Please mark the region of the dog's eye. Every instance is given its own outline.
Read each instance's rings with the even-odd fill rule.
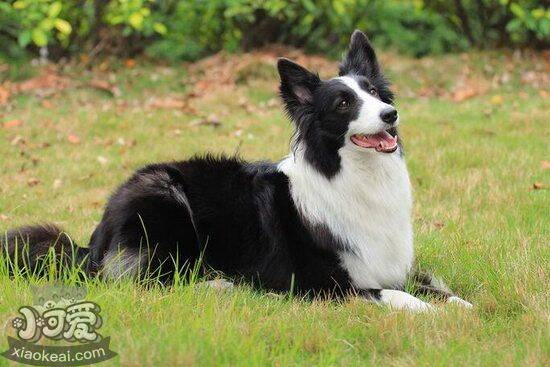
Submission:
[[[374,96],[377,97],[378,97],[378,91],[374,88],[370,88],[369,93]]]
[[[349,107],[349,103],[348,100],[344,99],[340,101],[338,105],[338,109],[342,109],[340,110],[347,109]]]

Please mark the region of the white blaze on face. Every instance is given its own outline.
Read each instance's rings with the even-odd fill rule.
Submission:
[[[350,122],[348,130],[348,135],[359,134],[375,134],[380,132],[386,130],[389,126],[381,120],[380,115],[382,111],[389,108],[394,108],[390,105],[383,102],[366,91],[362,89],[354,78],[346,76],[336,78],[355,92],[358,97],[362,102],[362,105],[356,120]]]

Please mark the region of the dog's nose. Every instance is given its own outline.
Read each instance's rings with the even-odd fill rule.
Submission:
[[[398,114],[396,109],[392,108],[387,108],[383,110],[382,110],[380,114],[380,116],[381,120],[388,124],[392,124],[397,120]]]

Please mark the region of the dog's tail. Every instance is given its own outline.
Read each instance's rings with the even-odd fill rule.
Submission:
[[[0,259],[10,275],[17,274],[42,276],[51,271],[53,265],[57,270],[57,274],[60,274],[61,269],[79,268],[84,272],[86,268],[88,255],[88,249],[76,245],[68,235],[55,225],[51,224],[27,226],[14,229],[7,232],[0,236]]]

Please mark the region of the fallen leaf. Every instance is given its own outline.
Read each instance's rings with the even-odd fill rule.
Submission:
[[[98,162],[102,165],[106,165],[108,163],[108,159],[107,158],[102,156],[98,156],[97,159]]]
[[[444,227],[444,223],[441,221],[434,221],[433,225],[438,229],[440,229]]]
[[[453,93],[452,97],[453,101],[457,102],[461,102],[465,100],[469,99],[477,95],[479,91],[471,87],[466,87],[457,90]]]
[[[249,103],[247,98],[245,97],[240,97],[238,101],[238,105],[243,107],[245,106]]]
[[[190,126],[209,126],[218,127],[222,125],[221,121],[219,120],[217,116],[212,114],[206,118],[198,119],[194,120],[189,123]]]
[[[23,123],[23,121],[19,119],[14,119],[16,120],[12,120],[4,122],[3,125],[4,128],[9,128],[18,127],[22,125]]]
[[[2,86],[0,86],[0,106],[6,104],[8,101],[10,96],[10,92],[9,89],[5,88]]]
[[[26,92],[33,91],[42,96],[46,94],[51,94],[57,91],[67,88],[70,84],[69,79],[58,74],[55,68],[44,68],[38,76],[31,78],[19,83],[13,85],[13,90],[20,92]]]
[[[127,68],[132,68],[134,67],[136,63],[134,59],[127,59],[126,58],[125,63],[124,63]]]
[[[121,94],[120,89],[116,86],[109,83],[108,81],[104,80],[96,79],[92,79],[89,84],[91,87],[99,90],[104,91],[110,94],[114,97],[119,97]]]
[[[546,170],[550,169],[550,161],[541,161],[541,165],[542,169]]]
[[[51,101],[47,99],[44,99],[41,104],[42,104],[43,107],[49,109],[53,108],[53,105]]]
[[[166,97],[166,98],[159,99],[161,98],[156,98],[152,99],[149,103],[149,107],[152,108],[163,109],[161,108],[170,109],[182,109],[186,107],[187,105],[186,101],[184,99],[177,97]]]
[[[98,137],[94,137],[94,143],[95,145],[110,146],[113,144],[113,140],[109,138],[102,139]]]
[[[70,133],[67,137],[68,142],[75,145],[80,144],[81,140],[80,139],[77,135],[71,134]]]
[[[9,217],[3,214],[0,214],[0,219],[1,221],[5,221],[9,219]]]
[[[533,189],[537,190],[539,189],[543,189],[544,187],[543,183],[541,182],[535,182],[533,185]]]
[[[15,146],[21,144],[25,144],[25,140],[24,139],[21,135],[17,135],[10,141],[10,145],[13,146]]]
[[[54,180],[52,185],[53,189],[59,189],[62,185],[63,183],[61,179],[58,178]]]
[[[124,138],[120,137],[117,140],[117,144],[123,147],[120,151],[123,152],[127,151],[124,148],[130,148],[136,145],[136,141],[135,139],[131,139],[127,141]]]
[[[27,182],[28,186],[32,187],[37,185],[41,183],[41,181],[39,179],[35,178],[29,178]]]

